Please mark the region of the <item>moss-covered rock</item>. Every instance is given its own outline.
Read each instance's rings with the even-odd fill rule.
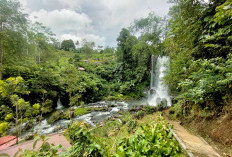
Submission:
[[[64,118],[64,113],[61,109],[61,111],[57,111],[53,112],[48,121],[49,124],[51,124],[59,120]]]

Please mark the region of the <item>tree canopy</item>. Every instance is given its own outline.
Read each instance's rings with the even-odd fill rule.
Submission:
[[[73,40],[69,39],[71,40],[66,40],[62,41],[61,45],[61,49],[65,51],[75,50],[75,46]]]

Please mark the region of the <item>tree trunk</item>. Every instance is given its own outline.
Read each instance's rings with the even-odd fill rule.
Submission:
[[[0,36],[0,81],[2,79],[3,75],[3,67],[4,53],[4,47],[2,39],[3,39],[3,35],[1,33]],[[0,33],[4,32],[3,31],[3,22],[1,22],[1,28]]]
[[[18,127],[18,119],[19,117],[18,116],[19,112],[18,114],[19,107],[17,103],[16,108],[16,144],[18,144],[19,128]]]
[[[39,63],[40,65],[41,55],[40,48],[38,48],[39,52]]]

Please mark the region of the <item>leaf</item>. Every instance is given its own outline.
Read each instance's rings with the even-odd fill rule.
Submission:
[[[9,157],[9,155],[5,153],[1,153],[3,154],[0,154],[0,156],[2,156],[5,157],[3,156]]]
[[[18,155],[20,151],[22,151],[20,148],[14,155],[14,157],[18,157],[16,156]]]
[[[37,143],[39,140],[39,138],[37,136],[33,144],[33,148],[34,150]]]

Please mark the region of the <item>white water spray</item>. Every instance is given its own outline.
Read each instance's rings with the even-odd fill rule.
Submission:
[[[60,110],[64,108],[64,107],[61,102],[60,97],[57,102],[57,105],[56,110]]]
[[[168,92],[168,88],[163,81],[163,79],[167,70],[168,70],[169,64],[169,57],[165,56],[159,56],[157,59],[155,70],[154,72],[154,57],[152,54],[151,61],[151,75],[150,90],[148,96],[148,104],[151,106],[156,106],[162,102],[167,104],[167,106],[171,106],[172,104],[170,96]]]

